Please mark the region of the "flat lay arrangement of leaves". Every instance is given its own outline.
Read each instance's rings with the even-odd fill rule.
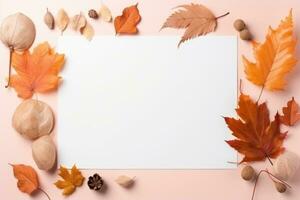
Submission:
[[[297,125],[300,120],[300,110],[296,99],[292,97],[274,116],[270,116],[267,102],[259,102],[264,90],[275,91],[284,90],[287,83],[286,78],[287,74],[293,70],[297,62],[296,55],[296,41],[293,34],[294,28],[292,10],[287,17],[282,20],[276,29],[269,27],[266,37],[263,43],[255,41],[244,20],[240,19],[235,20],[233,24],[234,29],[239,32],[240,39],[247,41],[253,46],[254,62],[244,56],[242,58],[245,69],[246,78],[261,89],[258,100],[254,100],[241,90],[236,111],[238,118],[224,117],[225,122],[235,138],[225,142],[244,157],[237,164],[244,165],[240,176],[247,181],[254,181],[252,198],[253,200],[258,180],[261,174],[267,174],[274,184],[277,191],[282,193],[291,187],[287,181],[291,180],[300,166],[300,161],[298,156],[283,146],[289,132],[280,130],[282,126],[290,127]],[[54,129],[55,123],[54,114],[50,106],[46,103],[38,100],[37,95],[41,93],[47,93],[58,89],[62,79],[59,74],[65,63],[65,54],[56,51],[48,42],[40,43],[30,50],[36,36],[36,29],[32,20],[21,12],[7,16],[3,21],[0,28],[0,39],[9,51],[9,71],[6,87],[11,87],[23,101],[17,106],[12,119],[12,127],[23,137],[31,141],[32,157],[38,169],[46,171],[56,170],[57,153],[55,143],[50,135]],[[99,9],[90,9],[86,14],[81,11],[71,17],[64,8],[59,9],[55,15],[47,8],[43,18],[45,25],[51,30],[58,29],[61,35],[69,28],[78,32],[88,40],[92,40],[96,33],[93,27],[94,20],[102,20],[114,26],[115,36],[126,35],[135,35],[139,33],[138,26],[142,18],[137,4],[127,6],[115,18],[108,6],[102,3]],[[186,29],[179,42],[178,47],[183,43],[194,38],[208,34],[215,31],[221,18],[227,16],[229,11],[216,17],[211,10],[204,5],[193,3],[177,6],[175,12],[169,16],[163,24],[161,29],[169,28]],[[17,186],[20,191],[30,195],[36,192],[41,192],[50,200],[50,196],[40,187],[37,173],[33,167],[22,164],[11,164],[14,176],[17,180]],[[58,179],[54,184],[66,196],[73,194],[77,188],[83,186],[86,178],[83,173],[74,165],[70,170],[60,165]],[[96,173],[87,177],[86,186],[95,191],[101,191],[106,184],[102,176]],[[128,189],[135,184],[135,177],[120,175],[115,180],[115,184]],[[258,172],[248,163],[265,160],[269,161],[271,168],[262,169]]]

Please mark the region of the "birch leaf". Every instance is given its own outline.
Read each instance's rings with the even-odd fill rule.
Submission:
[[[68,15],[64,9],[60,9],[57,14],[56,21],[56,23],[58,27],[61,31],[63,33],[67,27],[69,22],[69,18]]]

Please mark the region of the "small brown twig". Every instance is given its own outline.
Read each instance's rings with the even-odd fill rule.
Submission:
[[[46,193],[48,192],[46,192],[42,189],[40,187],[36,190],[40,191],[47,196],[48,200],[51,200],[50,196]]]
[[[220,18],[224,17],[230,14],[230,12],[228,12],[215,18],[216,20]]]
[[[255,182],[252,194],[251,200],[254,200],[254,197],[257,185],[259,178],[262,173],[267,173],[267,174],[283,184],[290,188],[292,187],[287,183],[274,175],[271,173],[266,169],[267,170],[260,170],[260,171],[257,176]],[[270,179],[273,181],[275,181],[272,178]]]
[[[13,46],[10,46],[9,49],[10,53],[9,54],[9,71],[7,86],[6,84],[5,88],[8,88],[10,84],[11,71],[12,59],[12,55],[14,51],[14,50]]]
[[[259,96],[256,102],[257,103],[258,103],[263,93],[265,86],[262,86]]]

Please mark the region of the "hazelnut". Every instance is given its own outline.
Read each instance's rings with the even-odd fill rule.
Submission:
[[[240,38],[243,40],[250,41],[252,38],[252,36],[248,29],[245,29],[241,31],[240,34]]]
[[[255,175],[255,171],[252,166],[248,165],[244,167],[241,172],[241,176],[244,180],[249,181],[253,179]]]
[[[236,19],[238,20],[235,20],[234,24],[233,24],[235,29],[240,32],[241,31],[245,29],[246,27],[246,25],[244,21],[240,19]]]

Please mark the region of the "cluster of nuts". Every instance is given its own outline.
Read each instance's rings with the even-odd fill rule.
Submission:
[[[19,105],[13,115],[12,124],[14,128],[17,132],[23,136],[28,139],[33,140],[32,147],[32,155],[35,162],[39,169],[44,170],[51,170],[54,166],[56,162],[56,147],[52,139],[49,135],[52,131],[54,126],[54,116],[52,111],[50,107],[45,103],[37,100],[30,99],[26,100]]]
[[[252,36],[246,25],[244,21],[240,19],[236,19],[238,20],[235,20],[234,24],[233,24],[235,29],[240,33],[240,37],[242,40],[246,40],[248,41],[252,40]]]
[[[241,172],[241,177],[246,181],[251,181],[258,178],[258,176],[255,171],[253,167],[249,165],[244,166]],[[279,193],[283,193],[287,190],[287,186],[281,182],[280,182],[273,180],[276,189]]]

